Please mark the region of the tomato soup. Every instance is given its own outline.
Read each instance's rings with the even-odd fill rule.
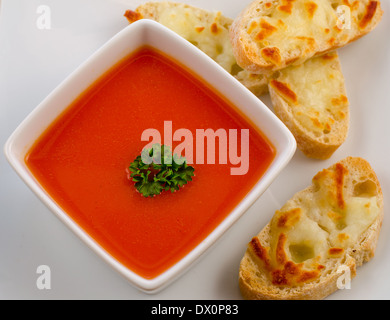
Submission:
[[[34,144],[26,157],[25,162],[40,184],[63,210],[86,232],[113,257],[139,275],[148,279],[154,278],[168,269],[196,247],[231,211],[246,195],[268,168],[275,155],[275,150],[266,137],[215,91],[175,61],[151,48],[145,47],[124,59],[102,76],[62,113]],[[165,191],[156,197],[144,198],[136,189],[133,182],[128,179],[126,170],[147,143],[140,138],[145,129],[152,128],[164,133],[164,121],[170,121],[174,129],[186,128],[195,134],[197,129],[229,130],[249,129],[249,171],[244,175],[231,175],[231,164],[206,164],[192,164],[195,170],[193,180],[176,192]]]

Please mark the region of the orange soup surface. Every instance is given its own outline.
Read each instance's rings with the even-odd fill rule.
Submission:
[[[211,88],[176,62],[151,48],[145,47],[120,62],[102,76],[59,116],[34,144],[25,159],[27,165],[41,185],[67,214],[114,258],[144,278],[151,279],[164,272],[196,247],[231,211],[247,194],[270,165],[275,155],[274,148],[262,134]],[[193,180],[176,192],[165,191],[156,197],[146,198],[137,192],[133,182],[128,180],[126,170],[148,142],[140,141],[144,129],[154,128],[160,131],[163,139],[164,121],[171,121],[174,131],[181,128],[190,129],[195,138],[196,129],[238,129],[249,129],[249,171],[244,175],[230,175],[231,164],[218,164],[218,156],[215,164],[192,164],[195,169]]]

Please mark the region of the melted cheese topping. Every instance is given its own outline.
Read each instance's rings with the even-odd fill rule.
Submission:
[[[327,169],[322,171],[313,178],[313,182],[316,189],[314,193],[300,195],[298,200],[288,202],[281,210],[276,212],[271,222],[270,229],[270,249],[263,248],[260,241],[252,240],[249,246],[250,250],[262,261],[265,268],[269,273],[274,285],[301,285],[319,277],[328,258],[340,258],[359,241],[360,236],[366,231],[378,216],[380,212],[375,187],[371,184],[370,192],[365,194],[359,193],[355,195],[346,195],[347,184],[352,182],[347,179],[348,171],[339,163],[334,170]]]
[[[303,1],[291,0],[280,0],[267,3],[267,7],[263,5],[261,9],[263,13],[260,19],[255,9],[252,16],[245,27],[251,39],[255,41],[258,47],[259,55],[272,65],[278,65],[286,59],[288,64],[295,61],[288,61],[289,57],[301,56],[305,60],[323,48],[330,48],[345,44],[353,38],[357,30],[364,29],[370,25],[379,6],[378,1],[324,0],[307,0]]]
[[[323,56],[310,59],[300,66],[292,66],[279,71],[279,75],[275,80],[271,81],[271,85],[280,96],[291,106],[290,111],[295,119],[306,129],[314,133],[315,137],[331,134],[336,123],[346,119],[348,115],[348,100],[345,92],[344,79],[338,59],[337,53],[331,53]]]
[[[368,184],[372,186],[368,193],[356,192],[351,196],[346,196],[346,183],[345,179],[348,174],[347,170],[341,165],[337,165],[335,170],[323,170],[314,177],[313,181],[318,190],[309,201],[315,203],[311,205],[310,216],[323,229],[327,231],[329,244],[333,247],[347,249],[355,244],[362,233],[370,226],[380,213],[380,209],[378,205],[377,192],[374,182],[368,179],[358,184]],[[307,201],[304,205],[309,206]]]
[[[229,38],[229,25],[223,25],[221,22],[221,12],[208,13],[211,15],[206,19],[198,14],[194,13],[191,9],[184,6],[177,6],[175,7],[170,7],[169,10],[161,10],[158,18],[159,22],[177,33],[184,38],[191,42],[230,72],[232,67],[236,62],[233,53]]]
[[[352,198],[346,202],[346,209],[344,213],[342,225],[335,224],[341,229],[333,230],[330,234],[329,239],[332,246],[346,249],[356,243],[359,237],[373,222],[379,214],[379,208],[375,197],[367,198],[362,198],[358,197],[356,198]]]

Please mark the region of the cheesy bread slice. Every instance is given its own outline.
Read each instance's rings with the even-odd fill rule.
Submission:
[[[352,279],[356,274],[356,268],[371,259],[374,255],[383,219],[383,196],[377,176],[368,162],[361,158],[349,157],[321,171],[313,178],[311,186],[297,193],[279,210],[275,214],[272,219],[262,231],[251,240],[240,265],[239,274],[239,284],[243,297],[248,299],[322,299],[338,289],[340,278],[346,271]]]
[[[347,139],[349,124],[349,106],[344,79],[339,58],[337,52],[333,52],[314,57],[297,66],[291,66],[276,72],[269,84],[269,90],[275,114],[283,121],[293,134],[296,139],[298,148],[308,157],[318,159],[328,159],[340,146]]]
[[[267,73],[284,68],[292,64],[300,64],[313,56],[337,49],[361,37],[371,31],[381,19],[382,15],[380,1],[364,0],[359,1],[349,0],[254,0],[234,21],[230,31],[234,53],[238,63],[244,69],[254,73]]]

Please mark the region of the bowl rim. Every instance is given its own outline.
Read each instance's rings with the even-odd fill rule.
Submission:
[[[228,230],[265,191],[292,158],[296,150],[296,141],[292,134],[276,115],[257,97],[206,54],[168,28],[152,20],[142,19],[122,29],[88,58],[67,77],[37,106],[30,113],[19,125],[10,136],[6,142],[3,150],[8,161],[19,176],[43,203],[74,233],[99,256],[137,288],[146,293],[156,293],[180,276]],[[24,162],[24,157],[31,146],[27,146],[26,142],[21,146],[26,139],[28,131],[36,124],[42,126],[35,133],[35,138],[29,137],[29,139],[35,141],[46,128],[65,110],[66,106],[57,110],[56,115],[51,121],[47,121],[43,124],[39,121],[39,117],[62,92],[68,90],[71,83],[76,81],[91,67],[108,52],[115,52],[118,42],[137,34],[143,38],[144,45],[150,45],[150,32],[160,35],[160,41],[168,41],[176,46],[177,51],[182,50],[214,72],[224,83],[219,85],[230,87],[248,102],[258,106],[258,111],[267,117],[268,123],[272,130],[278,129],[282,146],[275,146],[275,141],[260,128],[268,139],[274,144],[276,151],[275,158],[266,172],[239,203],[207,237],[180,260],[164,272],[152,279],[146,279],[123,265],[112,256],[81,228],[63,209],[59,207],[46,191],[42,188],[30,172]],[[209,84],[216,92],[220,91],[212,81],[200,75],[194,66],[189,65],[179,58],[179,62],[186,66],[190,71],[198,75],[201,80]],[[235,106],[245,114],[237,103],[232,102]],[[137,48],[129,51],[125,56],[137,50]],[[232,101],[226,95],[220,92],[227,100]],[[81,89],[76,96],[86,89]],[[103,74],[98,72],[96,78]],[[117,61],[109,64],[114,66]],[[161,48],[155,48],[164,52]]]

